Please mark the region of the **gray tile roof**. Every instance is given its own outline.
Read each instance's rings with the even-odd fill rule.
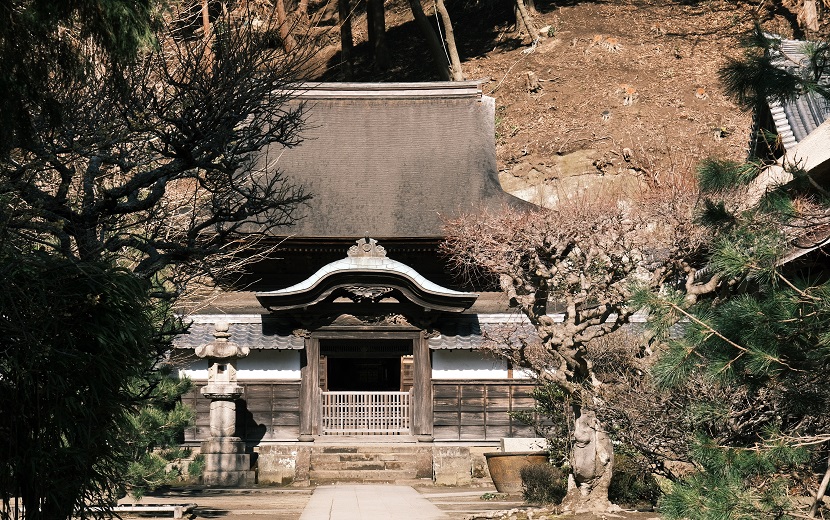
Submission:
[[[784,147],[788,150],[792,148],[830,117],[830,101],[816,94],[806,93],[799,96],[794,100],[782,103],[778,101],[770,101],[769,105],[773,120]],[[793,71],[797,71],[806,61],[803,47],[807,43],[802,41],[782,39],[779,54],[774,57],[774,63],[779,67]]]
[[[304,348],[304,341],[302,337],[294,336],[290,329],[261,323],[229,323],[230,340],[239,345],[255,349],[300,350]],[[178,336],[174,341],[174,347],[179,348],[194,348],[211,342],[215,339],[213,335],[215,328],[213,323],[193,323],[190,327],[188,334]]]
[[[524,321],[511,321],[512,316],[505,315],[506,320],[498,322],[483,322],[474,316],[462,317],[458,319],[446,320],[439,325],[440,335],[428,338],[428,345],[431,350],[453,349],[478,349],[488,344],[502,343],[501,339],[507,339],[517,343],[519,337],[523,337],[530,341],[538,337],[531,324]]]
[[[428,338],[429,348],[433,350],[444,349],[476,349],[482,347],[489,339],[506,338],[516,339],[520,336],[528,338],[536,337],[532,325],[523,321],[515,321],[514,317],[505,315],[503,321],[492,320],[487,322],[482,322],[475,316],[467,316],[444,320],[438,326],[440,333]],[[293,336],[290,328],[271,323],[267,320],[263,323],[230,323],[229,328],[231,335],[230,340],[241,346],[246,346],[252,349],[261,349],[298,350],[304,348],[304,341],[302,337]],[[213,341],[214,324],[207,322],[197,322],[192,324],[188,334],[180,336],[174,342],[175,348],[190,349]]]

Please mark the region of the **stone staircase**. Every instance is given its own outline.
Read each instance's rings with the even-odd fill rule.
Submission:
[[[413,484],[431,482],[433,469],[432,462],[432,446],[376,444],[358,445],[338,445],[318,445],[311,448],[309,467],[309,479],[312,484],[329,484],[340,482],[385,483]]]

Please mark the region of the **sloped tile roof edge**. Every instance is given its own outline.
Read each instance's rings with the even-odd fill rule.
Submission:
[[[229,324],[230,339],[236,344],[254,349],[275,350],[300,350],[304,348],[304,338],[292,334],[290,330],[282,329],[265,330],[263,323],[263,315],[194,315],[189,333],[175,338],[174,347],[180,349],[191,349],[206,343],[213,341],[214,323],[225,322]],[[507,335],[512,338],[518,335],[531,336],[535,335],[535,331],[526,317],[517,313],[501,314],[466,315],[446,319],[441,328],[441,332],[427,339],[430,350],[453,349],[479,349],[486,343],[486,333],[503,335],[508,327]],[[646,317],[642,314],[635,314],[629,322],[637,324],[645,322]],[[556,321],[563,322],[563,314],[549,314]]]

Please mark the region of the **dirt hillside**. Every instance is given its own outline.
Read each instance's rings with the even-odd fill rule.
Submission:
[[[739,38],[753,27],[753,20],[759,16],[768,28],[792,35],[789,12],[722,0],[698,1],[623,0],[610,2],[574,1],[540,5],[534,18],[538,28],[549,27],[535,45],[528,36],[516,35],[510,13],[489,12],[480,6],[456,10],[454,24],[466,78],[485,79],[484,93],[496,98],[497,150],[500,178],[505,189],[535,202],[554,203],[560,194],[591,190],[629,190],[646,183],[663,183],[671,174],[688,175],[701,158],[713,156],[738,160],[745,159],[752,116],[739,110],[723,93],[716,73],[730,57],[740,56]],[[429,56],[405,3],[387,3],[387,27],[394,65],[385,73],[373,70],[365,39],[365,17],[354,24],[358,58],[355,81],[405,81],[434,80]],[[340,81],[338,41],[332,30],[324,81]],[[528,88],[528,73],[538,79],[538,88]]]

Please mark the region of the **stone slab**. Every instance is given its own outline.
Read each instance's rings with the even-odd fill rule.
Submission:
[[[321,486],[316,488],[303,513],[299,520],[379,520],[384,519],[407,520],[444,520],[448,518],[441,510],[409,486],[375,485],[337,485],[335,486]]]
[[[204,455],[205,461],[205,471],[246,471],[250,469],[250,455],[234,453],[230,454],[225,454],[209,453]]]
[[[501,438],[500,443],[501,451],[506,452],[517,452],[540,451],[547,451],[548,447],[547,442],[545,438]]]
[[[471,484],[472,474],[470,451],[469,447],[455,446],[435,446],[433,449],[433,477],[436,485],[453,486],[466,486]]]
[[[255,472],[249,470],[241,471],[211,471],[205,470],[202,476],[202,483],[207,486],[226,487],[246,487],[255,485]]]
[[[214,437],[203,441],[200,446],[200,453],[204,454],[213,453],[221,453],[225,454],[236,453],[245,453],[246,444],[237,437]]]

